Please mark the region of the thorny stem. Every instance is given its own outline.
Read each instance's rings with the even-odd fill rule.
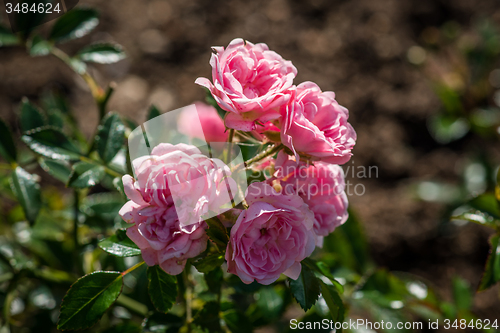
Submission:
[[[277,152],[284,148],[284,145],[280,143],[270,147],[266,150],[257,155],[241,164],[237,165],[233,171],[237,171],[244,167],[247,167],[257,162],[262,160],[267,157],[273,155]]]

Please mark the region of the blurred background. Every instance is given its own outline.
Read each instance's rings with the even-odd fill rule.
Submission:
[[[492,188],[496,167],[500,162],[500,147],[498,140],[500,89],[500,3],[496,0],[322,0],[300,1],[272,0],[268,1],[120,0],[81,0],[78,6],[92,6],[102,14],[96,33],[62,46],[70,55],[91,41],[114,41],[124,46],[129,58],[116,64],[90,67],[91,72],[103,86],[112,80],[118,84],[109,108],[140,123],[144,121],[150,103],[166,112],[204,99],[205,91],[193,83],[198,76],[211,77],[210,46],[226,46],[233,38],[241,37],[254,43],[263,42],[294,64],[300,70],[295,82],[314,81],[325,91],[335,91],[339,103],[350,109],[350,120],[359,135],[353,158],[345,167],[351,187],[350,205],[362,221],[376,262],[390,270],[414,273],[431,281],[444,298],[451,298],[450,279],[458,275],[468,280],[474,289],[479,283],[489,249],[487,239],[492,232],[478,225],[448,222],[451,212],[468,198]],[[98,114],[92,98],[83,81],[54,57],[30,58],[22,47],[0,48],[0,116],[17,129],[15,117],[21,99],[24,95],[35,101],[48,89],[58,89],[67,95],[80,126],[89,138],[98,123]],[[476,295],[474,309],[479,318],[498,318],[498,286]],[[370,177],[357,174],[361,167],[375,166]],[[355,195],[353,189],[356,184],[363,184],[364,195]]]

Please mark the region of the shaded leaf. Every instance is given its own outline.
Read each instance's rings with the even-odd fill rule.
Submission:
[[[227,326],[232,332],[237,333],[249,333],[253,332],[252,324],[248,318],[242,313],[234,309],[230,309],[222,313],[222,317]]]
[[[71,166],[66,161],[52,160],[43,158],[39,158],[39,163],[43,170],[55,178],[65,183],[67,183],[71,174]]]
[[[177,333],[182,326],[184,322],[180,317],[170,314],[164,314],[156,312],[150,316],[145,319],[143,323],[143,333]]]
[[[98,150],[99,155],[106,164],[112,160],[122,147],[124,143],[124,139],[125,127],[118,115],[113,113],[109,113],[103,120],[101,125],[99,126],[98,131],[96,138],[97,152]]]
[[[175,302],[178,294],[177,287],[177,281],[176,277],[168,274],[164,271],[158,266],[151,266],[147,268],[148,284],[148,292],[150,296],[152,302],[155,307],[159,312],[166,313],[168,312]]]
[[[345,313],[345,308],[341,299],[335,286],[326,284],[322,281],[320,281],[322,295],[330,311],[330,313],[334,322],[343,322]]]
[[[161,115],[161,113],[158,108],[154,105],[151,105],[149,109],[148,116],[147,115],[147,120],[150,120],[156,117]]]
[[[471,308],[473,300],[472,298],[472,294],[469,283],[465,280],[459,277],[455,277],[452,281],[453,291],[453,295],[458,311],[467,311]]]
[[[39,35],[35,35],[31,40],[29,48],[29,54],[32,56],[44,56],[50,54],[51,50],[52,50],[53,46],[51,43],[44,39]]]
[[[10,31],[5,27],[4,26],[0,26],[0,47],[4,46],[8,46],[15,45],[19,44],[19,40],[17,36]]]
[[[57,110],[52,110],[48,112],[48,124],[56,128],[63,129],[64,125],[64,116],[61,111]]]
[[[219,219],[215,217],[205,220],[208,226],[206,233],[209,238],[217,248],[219,252],[223,252],[226,248],[229,241],[229,237],[226,229]]]
[[[28,132],[20,138],[29,147],[35,152],[50,159],[65,160],[74,160],[79,159],[80,155],[78,150],[62,131],[48,125],[47,127],[39,128]]]
[[[9,162],[15,162],[17,158],[17,152],[12,136],[10,129],[4,121],[0,118],[0,155],[4,158]]]
[[[493,235],[490,239],[490,251],[485,267],[481,281],[477,291],[482,291],[487,289],[492,286],[500,280],[500,235]]]
[[[96,63],[105,64],[115,63],[125,58],[126,55],[121,46],[117,44],[103,43],[96,43],[88,46],[79,51],[77,55],[80,59],[86,62],[92,62]]]
[[[12,22],[11,20],[13,31],[18,32],[22,32],[23,38],[27,39],[33,30],[43,22],[46,16],[45,11],[37,12],[39,11],[34,12],[29,10],[26,12],[19,12],[14,15],[14,19]],[[25,0],[21,3],[27,3],[28,8],[32,8],[33,5],[37,6],[41,2],[46,3],[50,0]]]
[[[224,256],[221,254],[215,253],[207,256],[206,257],[196,261],[197,262],[193,262],[193,264],[200,273],[207,273],[215,269],[220,267],[224,262]]]
[[[103,333],[142,333],[142,327],[138,325],[130,322],[128,323],[123,323],[109,328],[102,332]]]
[[[219,294],[221,289],[223,278],[223,273],[221,267],[218,267],[204,274],[205,281],[208,287],[209,291],[215,294]]]
[[[22,168],[18,166],[13,172],[11,181],[12,189],[25,213],[26,218],[32,225],[35,221],[41,207],[41,201],[40,186],[33,176],[27,172]]]
[[[109,253],[121,257],[126,257],[137,256],[141,254],[141,250],[139,248],[127,235],[125,229],[118,229],[116,234],[99,242],[98,244],[100,248]]]
[[[26,132],[46,125],[46,121],[43,114],[35,105],[31,104],[27,98],[23,98],[21,106],[20,117],[21,128],[23,132]]]
[[[59,319],[56,327],[61,330],[66,330],[85,329],[94,325],[102,316],[105,312],[116,300],[121,292],[123,284],[123,275],[119,272],[107,272],[101,271],[86,275],[75,282],[68,291],[62,301]]]
[[[98,25],[98,14],[94,9],[80,8],[75,8],[62,16],[57,20],[52,29],[48,38],[57,42],[61,42],[82,37],[86,35]]]
[[[219,310],[219,305],[216,301],[211,301],[206,303],[202,309],[196,314],[194,318],[193,323],[199,326],[203,329],[208,329],[209,332],[223,332],[223,331],[220,325]]]
[[[95,186],[103,178],[105,174],[105,170],[103,166],[101,166],[85,162],[79,162],[73,165],[72,172],[68,181],[68,186],[76,188],[85,188]]]
[[[320,293],[320,286],[319,281],[311,270],[306,265],[302,265],[302,269],[300,275],[297,280],[290,279],[290,290],[293,296],[297,301],[302,308],[306,311],[310,309],[316,302]]]

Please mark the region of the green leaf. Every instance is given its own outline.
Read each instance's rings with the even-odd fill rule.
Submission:
[[[41,201],[40,186],[34,177],[22,168],[17,166],[12,174],[11,185],[12,189],[23,209],[26,218],[32,225],[35,221],[41,207]]]
[[[461,138],[467,134],[470,128],[470,124],[466,119],[448,115],[439,115],[432,118],[429,118],[428,127],[431,134],[438,143],[445,144],[457,140]]]
[[[482,291],[487,289],[492,286],[500,280],[500,235],[493,235],[490,239],[490,252],[487,260],[482,278],[479,286],[478,291]]]
[[[227,230],[217,217],[213,217],[206,220],[208,227],[206,233],[209,238],[217,248],[219,252],[224,252],[226,248],[229,241],[229,237],[227,231]]]
[[[153,314],[145,319],[143,323],[143,333],[173,333],[178,332],[181,327],[183,326],[184,320],[177,316],[170,314],[162,314],[155,311]]]
[[[110,237],[99,242],[98,244],[100,248],[109,253],[121,257],[128,257],[137,256],[141,254],[141,250],[139,248],[127,235],[125,229],[118,229],[116,234]]]
[[[333,276],[331,273],[330,268],[323,262],[319,261],[317,262],[310,258],[305,258],[301,263],[306,265],[314,271],[315,271],[329,279],[333,284],[337,290],[339,294],[343,294],[344,290],[344,286],[337,281]]]
[[[295,298],[304,311],[309,310],[316,302],[319,296],[320,292],[320,286],[319,281],[309,267],[302,265],[302,269],[300,275],[297,280],[290,279],[290,289],[294,298]]]
[[[122,147],[124,143],[124,139],[125,127],[118,115],[113,113],[109,113],[103,120],[101,125],[98,128],[98,132],[96,138],[96,144],[98,153],[101,158],[106,164],[112,161],[115,156]]]
[[[5,27],[4,26],[0,26],[0,47],[7,46],[15,45],[19,44],[19,40],[17,36],[11,32]]]
[[[86,214],[90,216],[99,216],[105,219],[113,219],[117,216],[119,211],[125,202],[124,198],[120,194],[116,193],[95,193],[97,194],[88,195],[82,202],[81,209]]]
[[[498,201],[493,193],[485,193],[476,197],[468,202],[466,206],[462,206],[461,208],[463,212],[457,215],[451,217],[452,220],[463,220],[486,226],[495,229],[500,225],[500,207]]]
[[[78,52],[77,56],[82,60],[86,62],[90,62],[104,64],[108,64],[115,63],[125,58],[126,55],[121,46],[117,44],[103,43],[96,43],[88,46]]]
[[[341,299],[335,286],[326,284],[322,281],[320,281],[322,295],[330,311],[330,313],[334,322],[343,322],[345,313],[345,308]]]
[[[57,42],[62,42],[73,39],[80,38],[86,35],[96,27],[99,23],[98,14],[95,10],[84,8],[75,8],[65,14],[58,19],[54,25],[48,38]]]
[[[78,149],[73,144],[66,136],[65,134],[58,129],[50,126],[39,128],[28,132],[20,138],[30,148],[36,153],[51,159],[64,160],[77,160],[80,156]]]
[[[452,281],[453,291],[453,295],[458,311],[469,311],[472,306],[473,301],[469,283],[465,280],[459,277],[454,277]]]
[[[49,125],[62,130],[64,126],[64,116],[60,110],[52,110],[48,112],[48,123]]]
[[[147,120],[150,120],[157,117],[161,115],[161,114],[160,110],[154,105],[151,105],[149,109],[148,116],[147,115]]]
[[[21,128],[23,132],[26,132],[46,125],[46,121],[43,114],[35,105],[31,104],[27,98],[23,98],[21,106],[20,117]]]
[[[221,268],[222,267],[218,267],[204,274],[204,278],[210,292],[214,293],[215,295],[219,294],[221,289],[223,278],[223,272]]]
[[[207,256],[206,257],[196,261],[197,262],[193,262],[193,264],[200,273],[207,273],[215,269],[220,267],[224,262],[224,257],[223,255],[218,253],[214,253]]]
[[[123,323],[109,328],[102,332],[103,333],[142,333],[142,327],[138,325],[130,322],[128,323]]]
[[[58,330],[76,330],[89,328],[98,322],[107,309],[114,303],[122,291],[123,283],[123,275],[119,272],[110,272],[100,271],[86,275],[75,282],[68,291],[63,300],[61,306],[59,320],[57,326]]]
[[[246,316],[240,312],[234,309],[230,309],[222,313],[222,317],[227,326],[232,332],[237,333],[252,333],[253,329],[252,324]]]
[[[39,163],[43,170],[55,178],[66,184],[68,181],[71,174],[71,166],[65,161],[52,160],[43,158],[39,158]]]
[[[0,155],[4,158],[9,162],[15,162],[17,158],[17,152],[12,136],[10,129],[4,121],[0,118]]]
[[[155,307],[159,312],[166,313],[169,311],[175,302],[178,294],[177,287],[177,281],[176,277],[168,274],[164,271],[158,266],[151,266],[147,268],[148,286],[148,292],[150,296],[152,302]]]
[[[85,188],[94,186],[101,181],[105,174],[105,170],[103,166],[101,166],[85,162],[79,162],[73,165],[72,172],[68,181],[67,186],[77,188]]]
[[[50,54],[51,50],[52,50],[53,46],[51,43],[44,39],[39,35],[35,35],[31,40],[29,48],[29,54],[32,56],[44,56]]]
[[[197,325],[203,329],[208,329],[209,333],[223,332],[222,327],[221,329],[220,323],[219,312],[220,308],[218,303],[214,301],[211,301],[206,303],[202,309],[196,314],[194,318],[193,323]]]
[[[19,12],[15,14],[14,20],[15,24],[12,25],[14,31],[20,31],[25,39],[28,39],[29,36],[34,29],[41,24],[42,24],[46,16],[44,11],[40,12],[37,11],[35,12],[29,10],[26,12]],[[26,0],[22,3],[26,3],[28,8],[31,9],[33,5],[37,6],[40,2],[45,3],[49,2],[49,0]]]

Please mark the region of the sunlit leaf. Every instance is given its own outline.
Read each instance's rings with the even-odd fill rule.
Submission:
[[[23,98],[21,105],[20,116],[21,129],[25,132],[41,127],[46,126],[46,120],[43,114],[35,105],[31,104],[27,98]]]
[[[330,311],[330,313],[334,322],[343,322],[345,313],[345,308],[341,299],[335,286],[326,284],[322,281],[320,281],[322,295]]]
[[[124,139],[125,127],[118,115],[113,113],[109,113],[103,120],[101,125],[99,126],[98,131],[96,138],[97,152],[98,150],[99,155],[105,163],[109,163],[115,156],[122,147],[124,143]]]
[[[206,257],[196,261],[197,262],[193,262],[193,264],[199,272],[203,273],[207,273],[221,266],[224,262],[224,256],[220,254],[216,253],[206,256]]]
[[[68,181],[68,186],[76,188],[85,188],[94,186],[101,181],[105,174],[105,170],[103,166],[93,164],[85,162],[78,162],[73,166],[71,175]]]
[[[11,181],[12,189],[24,211],[27,220],[32,224],[35,222],[41,207],[41,201],[40,186],[34,177],[19,166],[13,171]]]
[[[31,56],[44,56],[50,54],[51,50],[52,50],[53,46],[50,42],[44,39],[39,35],[35,35],[31,40],[29,48],[29,52]]]
[[[168,274],[164,271],[158,266],[151,266],[147,268],[148,284],[148,291],[152,302],[155,307],[159,312],[166,313],[169,311],[175,302],[178,294],[177,287],[177,281],[176,277]]]
[[[96,63],[105,64],[115,63],[125,58],[126,55],[121,46],[117,44],[103,43],[99,43],[90,45],[79,51],[77,55],[80,59],[86,62],[92,62]]]
[[[100,248],[109,253],[121,257],[126,257],[137,256],[141,254],[141,250],[139,248],[126,234],[126,230],[122,229],[118,229],[116,234],[99,242],[98,244]]]
[[[50,32],[49,39],[59,42],[84,37],[98,25],[98,14],[95,10],[86,8],[75,8],[65,14],[58,19]]]
[[[17,158],[17,152],[12,136],[10,129],[4,121],[0,118],[0,155],[8,161],[11,162],[15,162]]]
[[[58,129],[53,127],[47,126],[48,127],[38,128],[28,132],[20,138],[29,147],[35,152],[50,159],[67,160],[72,160],[79,159],[80,155],[78,150],[71,141],[67,138],[65,134]]]
[[[56,327],[61,330],[76,330],[89,328],[98,322],[107,309],[116,301],[121,292],[123,284],[123,275],[119,272],[107,272],[102,271],[89,274],[81,278],[74,283],[68,291],[62,302],[59,320]]]
[[[302,269],[300,275],[297,280],[290,279],[290,290],[293,296],[297,301],[302,308],[306,311],[310,309],[316,302],[319,296],[320,292],[320,286],[319,281],[314,274],[310,268],[305,265],[302,265]]]
[[[48,159],[40,158],[39,163],[43,170],[55,178],[65,183],[66,184],[71,174],[71,166],[66,161],[52,160]]]

